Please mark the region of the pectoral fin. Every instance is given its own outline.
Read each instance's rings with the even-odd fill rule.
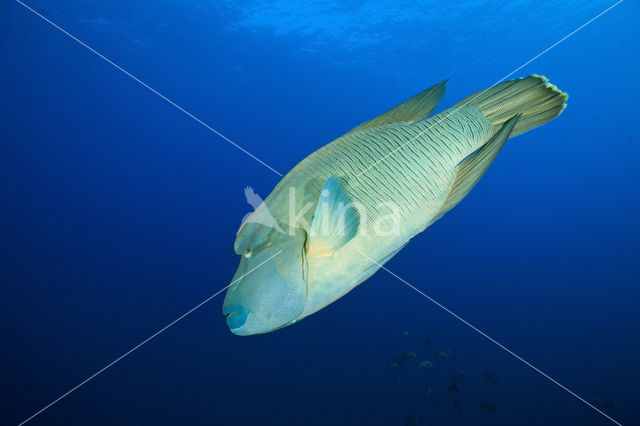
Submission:
[[[351,205],[352,201],[345,188],[341,179],[337,176],[332,176],[324,183],[311,223],[307,248],[307,256],[330,256],[336,251],[343,246],[357,234],[360,222],[360,217],[356,208]]]
[[[400,122],[413,123],[422,119],[432,114],[438,104],[444,96],[447,79],[423,91],[377,117],[362,124],[351,130],[350,132],[389,123]]]
[[[472,154],[465,158],[457,167],[457,172],[455,180],[451,189],[444,203],[434,221],[439,218],[456,205],[468,194],[484,174],[495,159],[509,137],[520,117],[519,114],[505,122],[495,135],[483,146]]]

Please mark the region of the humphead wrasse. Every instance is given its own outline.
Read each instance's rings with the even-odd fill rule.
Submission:
[[[238,231],[234,249],[242,259],[224,300],[223,313],[232,332],[238,335],[265,333],[290,325],[332,303],[364,281],[407,244],[410,239],[427,228],[463,199],[486,171],[508,139],[533,129],[558,116],[565,107],[568,96],[542,76],[533,75],[499,84],[470,96],[436,115],[430,116],[444,95],[446,81],[437,84],[379,116],[358,126],[305,158],[284,177],[260,206],[251,214]]]

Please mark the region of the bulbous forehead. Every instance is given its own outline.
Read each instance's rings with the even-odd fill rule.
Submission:
[[[248,249],[253,249],[266,243],[268,243],[270,234],[273,232],[273,228],[254,222],[246,221],[241,227],[237,234],[234,245],[234,249],[237,254],[241,254]]]
[[[269,243],[277,239],[287,235],[286,226],[284,229],[281,225],[272,215],[266,204],[262,203],[255,211],[248,216],[241,226],[237,233],[236,239],[234,246],[236,253],[240,254],[247,250],[251,250]]]
[[[293,239],[305,238],[306,234],[305,230],[286,227],[275,227],[254,222],[247,220],[241,227],[237,234],[234,245],[234,249],[237,254],[241,254],[248,250],[255,250],[268,247],[275,244],[288,240]]]

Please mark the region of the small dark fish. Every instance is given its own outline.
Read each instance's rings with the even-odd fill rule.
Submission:
[[[410,337],[410,335],[408,331],[406,330],[405,329],[402,333],[402,335],[406,338],[404,339],[409,339]]]
[[[459,371],[459,376],[462,377],[464,376],[464,372],[461,368]]]
[[[396,390],[402,385],[402,381],[398,380],[397,380],[394,385],[394,389],[396,389]]]
[[[402,365],[403,361],[402,359],[396,357],[393,359],[393,363],[394,361],[398,366]]]
[[[434,372],[433,365],[430,361],[426,360],[424,361],[422,361],[418,366],[423,369],[427,372],[432,375],[434,375]]]
[[[615,404],[611,401],[600,397],[592,396],[589,400],[590,403],[596,406],[608,409],[613,409]]]
[[[387,364],[387,368],[392,369],[397,369],[399,365],[397,362],[394,361]]]
[[[429,344],[429,339],[425,339],[425,346],[428,346]]]
[[[435,358],[441,359],[443,360],[448,358],[449,354],[447,351],[442,351],[434,355],[437,357]]]
[[[460,390],[456,384],[457,383],[451,383],[451,385],[449,386],[447,391],[450,396],[454,394],[459,394],[460,392]]]
[[[462,375],[457,374],[453,374],[452,376],[451,374],[451,380],[456,383],[458,384],[462,384],[463,380]]]
[[[455,399],[453,399],[452,402],[453,405],[457,412],[462,412],[462,406],[459,400]]]
[[[495,384],[498,384],[498,380],[495,376],[488,372],[485,372],[484,375],[485,378],[491,382]]]
[[[434,406],[435,408],[435,403],[433,393],[431,387],[429,387],[427,391],[427,396],[433,408]]]
[[[479,406],[485,410],[486,410],[494,414],[496,413],[496,409],[490,404],[486,402],[482,401],[478,403]]]
[[[416,357],[416,353],[412,351],[406,351],[403,356],[404,357],[406,357],[406,359],[414,358]]]
[[[418,421],[420,419],[416,416],[411,416],[410,418],[406,420],[405,425],[406,426],[412,426],[416,424]]]

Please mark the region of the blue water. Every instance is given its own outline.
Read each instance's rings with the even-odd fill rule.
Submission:
[[[247,184],[266,197],[280,177],[122,73],[18,3],[10,1],[0,5],[0,337],[0,423],[16,425],[229,283],[238,263],[232,244],[241,218],[251,210],[242,193]],[[628,0],[513,75],[543,74],[571,96],[566,110],[556,121],[510,141],[471,195],[388,263],[388,268],[584,398],[598,396],[616,403],[606,413],[625,425],[640,425],[640,312],[640,268],[638,243],[640,232],[639,38],[640,7]],[[313,151],[357,125],[444,78],[451,78],[441,109],[491,85],[608,7],[612,2],[419,2],[358,2],[32,1],[27,4],[282,173]],[[402,425],[414,415],[418,425],[605,425],[613,423],[387,273],[381,271],[344,298],[297,324],[267,335],[240,338],[229,333],[221,312],[221,294],[30,421],[34,425],[146,425],[169,424],[224,425]],[[459,398],[463,411],[457,413],[447,392],[450,373],[465,370]],[[418,369],[416,363],[450,347],[448,360],[437,362],[433,378]],[[419,355],[393,371],[384,366],[408,349]],[[495,415],[479,408],[479,400],[495,406]],[[498,385],[484,379],[485,370],[498,377]],[[428,386],[434,391],[435,407],[426,398]]]

